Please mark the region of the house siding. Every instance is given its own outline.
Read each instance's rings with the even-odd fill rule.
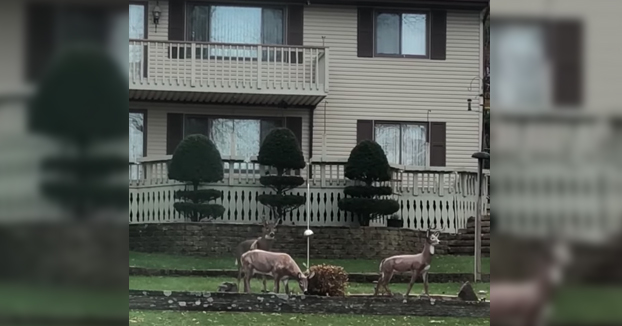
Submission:
[[[447,60],[437,60],[406,58],[357,58],[357,8],[353,6],[344,7],[311,5],[304,8],[304,46],[329,46],[329,96],[315,109],[313,125],[313,158],[347,158],[356,143],[356,126],[359,119],[427,122],[429,117],[429,122],[446,122],[446,136],[447,142],[446,163],[448,167],[475,167],[477,163],[470,155],[479,150],[479,113],[467,110],[467,99],[473,99],[473,109],[478,111],[480,64],[480,27],[479,12],[449,11],[447,15]],[[205,105],[201,106],[181,104],[169,105],[148,105],[148,155],[164,155],[166,151],[166,112],[218,114],[230,114],[248,116],[282,116],[280,109],[238,107],[234,109]],[[166,40],[168,32],[168,6],[166,1],[159,1],[162,15],[156,32],[150,15],[156,1],[150,1],[149,14],[149,39]],[[308,143],[309,131],[308,110],[290,110],[286,115],[303,116],[303,147],[306,158],[309,152]]]
[[[326,7],[310,6],[305,9],[305,25],[304,44],[310,46],[326,46],[330,48],[330,59],[329,68],[330,88],[328,98],[316,108],[314,126],[314,156],[345,158],[356,144],[356,128],[358,119],[373,120],[393,120],[427,122],[428,109],[430,122],[447,122],[447,167],[475,167],[477,162],[470,155],[479,149],[478,112],[467,112],[467,99],[471,97],[477,110],[480,68],[480,36],[479,13],[449,11],[447,17],[447,59],[443,61],[407,58],[357,58],[357,7]],[[472,81],[472,90],[468,91]],[[323,142],[327,146],[322,150]]]

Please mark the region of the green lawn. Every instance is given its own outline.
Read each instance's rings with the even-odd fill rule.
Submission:
[[[199,257],[163,254],[156,254],[133,252],[129,252],[129,265],[133,267],[140,267],[158,269],[172,269],[191,270],[214,269],[236,269],[234,257],[219,258],[207,257]],[[473,270],[473,257],[467,256],[439,256],[434,257],[430,273],[471,273]],[[322,263],[340,266],[344,267],[348,272],[355,273],[374,273],[378,272],[379,260],[357,260],[335,259],[311,259],[311,265],[322,264]],[[482,269],[483,273],[490,273],[490,258],[484,257],[482,260]],[[300,267],[306,260],[301,257],[295,257]]]
[[[236,282],[234,278],[220,277],[157,277],[129,276],[129,288],[136,290],[160,290],[183,291],[216,291],[222,282]],[[455,295],[459,290],[461,284],[457,283],[430,283],[429,290],[431,294],[442,294]],[[371,294],[374,290],[373,284],[355,283],[349,283],[347,292],[353,294]],[[394,292],[405,294],[408,284],[395,283],[388,286]],[[485,290],[488,298],[490,283],[475,283],[473,286],[476,293],[480,290]],[[260,292],[262,288],[261,279],[253,279],[251,282],[251,290],[254,292]],[[423,284],[417,283],[413,287],[411,294],[417,295],[423,293]],[[274,281],[268,278],[267,283],[268,291],[273,291]],[[299,288],[295,282],[290,282],[290,289],[294,291],[300,292]],[[280,290],[283,291],[282,285]]]
[[[213,326],[293,326],[297,325],[316,326],[354,326],[358,325],[375,326],[437,325],[448,326],[476,326],[490,325],[489,319],[463,318],[408,317],[398,316],[370,316],[348,315],[323,315],[301,314],[289,314],[239,313],[228,313],[222,312],[216,313],[194,312],[175,312],[129,311],[129,325],[186,326],[206,325]]]

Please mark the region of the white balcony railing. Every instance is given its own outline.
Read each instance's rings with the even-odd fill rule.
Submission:
[[[322,94],[328,92],[328,49],[321,47],[232,44],[145,40],[129,40],[129,77],[130,89],[165,90],[186,90],[260,93],[291,94]]]

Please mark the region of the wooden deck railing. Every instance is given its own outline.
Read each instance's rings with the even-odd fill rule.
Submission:
[[[142,85],[165,88],[169,87],[219,90],[276,91],[283,93],[323,93],[328,91],[328,49],[323,47],[236,44],[171,41],[137,40],[129,40],[129,72],[130,88]]]

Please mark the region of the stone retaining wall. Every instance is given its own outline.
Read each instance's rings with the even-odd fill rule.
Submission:
[[[133,251],[155,253],[220,257],[234,256],[234,247],[244,240],[259,237],[261,233],[261,225],[234,224],[193,223],[163,223],[159,224],[129,225],[129,248]],[[395,229],[383,227],[315,227],[310,250],[311,258],[322,259],[381,259],[392,255],[418,252],[422,250],[424,232],[405,229]],[[280,226],[277,231],[276,240],[274,247],[274,251],[284,251],[295,257],[306,257],[306,240],[303,234],[305,227],[291,226]],[[436,254],[447,254],[447,244],[456,235],[441,235],[441,244],[437,249]]]

